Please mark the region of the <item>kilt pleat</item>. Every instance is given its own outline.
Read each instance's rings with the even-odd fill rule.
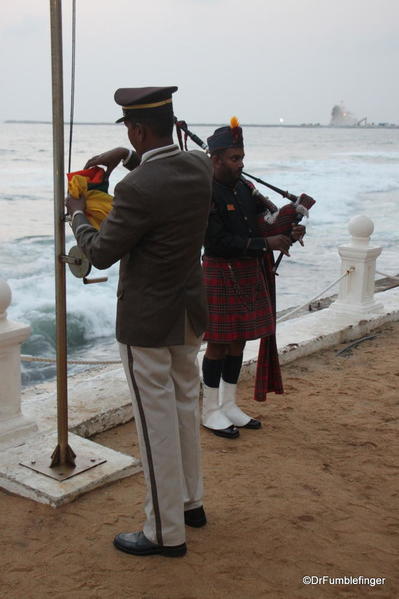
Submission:
[[[274,334],[275,330],[275,322],[273,314],[273,308],[262,265],[262,260],[257,258],[250,258],[230,259],[205,256],[203,262],[204,279],[208,302],[209,316],[208,326],[204,338],[207,342],[224,343],[256,339]]]

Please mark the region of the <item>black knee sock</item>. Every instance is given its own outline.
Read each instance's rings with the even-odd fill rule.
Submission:
[[[225,382],[232,384],[237,384],[243,360],[243,354],[238,356],[226,355],[224,360],[222,372],[222,377]]]
[[[208,387],[219,388],[220,381],[224,360],[225,359],[210,359],[204,356],[202,364],[203,381]]]

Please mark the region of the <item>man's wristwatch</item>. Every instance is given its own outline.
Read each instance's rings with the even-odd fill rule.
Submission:
[[[134,151],[130,149],[129,151],[128,149],[128,154],[126,158],[122,160],[123,167],[124,165],[125,167],[130,160],[132,156],[133,152]]]

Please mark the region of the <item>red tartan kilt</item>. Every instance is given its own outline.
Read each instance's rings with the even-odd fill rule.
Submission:
[[[214,258],[205,256],[203,262],[204,279],[208,302],[209,316],[208,327],[204,337],[206,341],[217,343],[226,343],[256,339],[274,334],[275,328],[272,305],[270,296],[261,266],[261,259],[253,258],[236,259]]]

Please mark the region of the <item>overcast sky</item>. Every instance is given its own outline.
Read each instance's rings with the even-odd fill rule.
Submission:
[[[175,114],[190,123],[225,123],[235,113],[242,123],[277,123],[282,119],[287,123],[317,122],[328,124],[333,105],[342,102],[358,119],[367,116],[369,121],[399,123],[399,0],[226,0],[77,0],[77,26],[75,121],[115,121],[120,111],[113,101],[115,88],[154,85],[177,85],[180,89],[174,96]],[[50,8],[48,0],[2,0],[0,31],[0,121],[11,119],[51,120]],[[63,0],[63,12],[65,116],[69,115],[71,45],[71,0]]]

